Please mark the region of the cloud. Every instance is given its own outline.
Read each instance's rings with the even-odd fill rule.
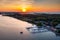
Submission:
[[[19,3],[19,0],[0,0],[0,4],[12,4]]]
[[[59,6],[60,4],[60,0],[34,0],[34,6],[56,6],[54,5]]]
[[[33,5],[33,7],[38,6],[36,7],[42,6],[40,7],[45,6],[59,6],[60,4],[60,0],[0,0],[0,8],[2,6],[6,7],[4,6],[22,6],[29,5]]]
[[[47,4],[45,5],[50,4],[60,4],[60,0],[0,0],[0,5],[19,5],[23,4],[30,5],[34,5],[32,4],[36,5],[43,4],[41,5]]]
[[[53,3],[51,4],[56,3],[60,3],[60,0],[34,0],[35,3],[51,3],[49,4]]]
[[[10,5],[32,5],[33,4],[33,0],[0,0],[0,4],[1,6]]]

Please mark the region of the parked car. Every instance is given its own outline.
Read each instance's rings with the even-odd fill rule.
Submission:
[[[56,34],[59,35],[60,35],[60,25],[59,23],[56,27]]]

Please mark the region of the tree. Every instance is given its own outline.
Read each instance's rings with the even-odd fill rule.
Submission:
[[[38,28],[42,27],[42,23],[40,22],[38,23],[37,24]]]

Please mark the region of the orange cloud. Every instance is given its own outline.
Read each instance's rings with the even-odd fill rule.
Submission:
[[[26,8],[27,12],[48,12],[51,11],[49,12],[53,11],[52,12],[56,11],[60,11],[60,7],[59,9],[60,6],[54,5],[56,6],[34,6],[36,7],[32,6]],[[0,7],[0,12],[2,11],[5,12],[3,11],[15,12],[21,12],[22,11],[21,7],[22,8],[21,6],[9,6],[5,7]]]

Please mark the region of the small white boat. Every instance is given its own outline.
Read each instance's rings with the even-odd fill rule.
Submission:
[[[48,32],[48,29],[44,28],[32,27],[27,28],[28,31],[32,33],[39,33],[44,32]]]

